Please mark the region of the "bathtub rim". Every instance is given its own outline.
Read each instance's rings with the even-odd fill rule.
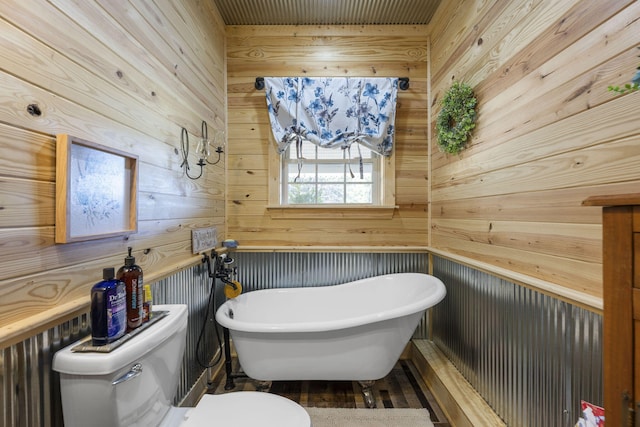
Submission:
[[[311,287],[299,287],[277,288],[258,290],[251,292],[291,292],[303,290],[312,290],[316,292],[327,292],[336,287],[348,285],[357,286],[358,282],[366,281],[379,277],[387,277],[391,276],[401,278],[408,275],[425,277],[429,281],[434,281],[434,292],[429,293],[426,297],[405,305],[379,313],[368,313],[364,315],[341,319],[322,321],[287,323],[262,323],[243,321],[230,318],[228,309],[235,304],[234,300],[228,300],[219,307],[215,316],[217,322],[222,326],[232,331],[238,331],[252,333],[301,333],[334,331],[352,328],[368,324],[376,323],[391,319],[408,316],[427,309],[434,306],[444,299],[447,292],[444,284],[438,277],[425,273],[394,273],[375,276],[335,285]]]

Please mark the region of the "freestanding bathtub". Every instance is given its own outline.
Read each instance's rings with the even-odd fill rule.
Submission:
[[[396,363],[418,324],[426,309],[440,302],[446,295],[445,285],[435,276],[417,273],[400,273],[373,277],[333,286],[285,288],[278,288],[249,292],[224,302],[216,312],[216,319],[220,325],[229,329],[241,365],[248,376],[260,381],[291,380],[343,380],[369,382],[385,377]]]

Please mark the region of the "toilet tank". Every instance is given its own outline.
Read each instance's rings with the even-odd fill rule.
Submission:
[[[177,388],[185,346],[188,314],[186,305],[154,305],[153,312],[166,312],[166,315],[132,337],[109,353],[91,352],[71,352],[80,342],[72,344],[56,353],[53,360],[53,369],[60,373],[60,385],[65,427],[85,426],[104,427],[127,426],[157,426],[170,408]]]

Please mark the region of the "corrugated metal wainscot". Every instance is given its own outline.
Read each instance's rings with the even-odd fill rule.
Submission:
[[[448,260],[435,257],[433,261],[433,273],[447,285],[447,298],[432,310],[433,339],[471,384],[505,421],[509,426],[528,427],[552,426],[559,427],[573,427],[580,416],[580,399],[602,405],[602,320],[600,315]]]
[[[433,339],[483,397],[510,426],[573,426],[578,418],[580,399],[602,404],[602,385],[601,316],[581,308],[442,258],[434,257],[433,274],[442,279],[447,287],[447,298],[432,310],[429,326],[426,315],[416,330],[414,338],[429,339],[433,329]],[[51,361],[54,352],[88,333],[88,320],[86,314],[0,351],[0,426],[62,426],[57,377],[51,374]],[[386,273],[429,271],[428,255],[424,253],[323,253],[241,252],[232,254],[238,268],[238,277],[246,291],[278,287],[307,286],[328,286]],[[181,401],[204,371],[197,360],[195,350],[205,318],[205,338],[200,354],[202,360],[212,360],[218,348],[212,329],[213,312],[207,309],[211,284],[203,266],[198,265],[152,285],[154,303],[186,303],[189,307],[189,325],[187,351],[180,381],[177,401]],[[220,286],[215,298],[218,305],[223,299]]]

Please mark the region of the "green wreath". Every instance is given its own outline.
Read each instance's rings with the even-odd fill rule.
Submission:
[[[446,92],[442,100],[441,107],[436,123],[437,137],[438,144],[442,151],[449,153],[456,154],[460,152],[465,146],[471,132],[475,128],[476,110],[477,101],[470,86],[464,83],[454,82],[450,89]]]

